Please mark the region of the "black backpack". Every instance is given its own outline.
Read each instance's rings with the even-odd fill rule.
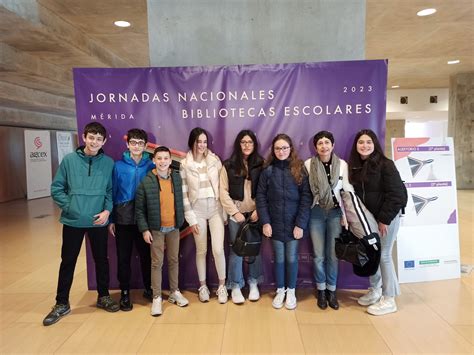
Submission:
[[[236,238],[232,246],[233,251],[239,256],[244,257],[251,257],[256,256],[259,254],[262,241],[261,227],[259,223],[250,221],[250,212],[244,222],[240,226],[237,233]]]

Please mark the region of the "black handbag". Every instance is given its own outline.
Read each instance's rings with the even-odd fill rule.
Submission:
[[[348,230],[344,229],[343,230],[340,235],[335,241],[335,249],[336,255],[338,259],[346,261],[354,265],[363,266],[369,261],[366,250],[365,245],[360,241],[362,240],[358,238]]]
[[[336,255],[338,259],[346,261],[352,264],[353,266],[354,273],[359,276],[370,276],[375,274],[378,268],[380,260],[380,238],[377,233],[372,233],[369,235],[362,238],[358,238],[348,230],[343,229],[338,239],[336,237],[335,249]]]
[[[239,256],[244,257],[251,257],[256,256],[259,254],[262,241],[261,227],[259,223],[250,221],[250,214],[242,224],[241,224],[239,228],[234,242],[232,246],[233,251]]]

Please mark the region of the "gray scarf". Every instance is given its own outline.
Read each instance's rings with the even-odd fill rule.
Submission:
[[[317,155],[311,158],[309,182],[313,197],[313,201],[312,208],[318,203],[322,209],[328,210],[334,208],[334,203],[331,191],[335,188],[338,183],[340,170],[340,160],[338,156],[333,153],[330,168],[330,177],[331,185],[329,185],[328,178],[323,164]]]

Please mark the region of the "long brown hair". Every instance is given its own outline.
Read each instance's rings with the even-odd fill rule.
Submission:
[[[272,141],[271,151],[265,163],[264,167],[271,165],[274,161],[279,159],[275,156],[274,149],[275,143],[279,140],[284,140],[289,144],[290,148],[290,154],[288,158],[291,175],[292,175],[298,185],[302,183],[305,172],[304,165],[303,161],[299,159],[296,150],[293,145],[291,138],[285,134],[281,133],[276,135]]]

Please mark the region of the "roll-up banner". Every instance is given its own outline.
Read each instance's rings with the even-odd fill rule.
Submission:
[[[448,279],[460,277],[460,261],[456,182],[453,138],[392,138],[392,144],[394,161],[408,190],[408,201],[405,211],[405,216],[401,218],[401,224],[398,236],[397,248],[398,256],[398,272],[400,282],[415,282]]]
[[[52,180],[52,178],[50,132],[42,130],[24,130],[25,146],[25,156],[27,185],[27,199],[32,199],[50,196],[50,187]]]
[[[65,132],[57,131],[56,134],[57,147],[58,159],[58,164],[60,164],[65,155],[69,154],[69,153],[73,152],[73,134],[70,132]]]
[[[335,152],[343,158],[347,158],[356,132],[366,127],[374,130],[383,142],[385,133],[387,60],[259,65],[206,66],[189,67],[105,69],[101,68],[74,68],[74,82],[79,136],[87,122],[99,122],[107,128],[108,138],[104,150],[117,161],[126,147],[122,138],[130,128],[141,128],[148,132],[150,142],[167,146],[178,151],[186,152],[189,132],[198,125],[210,133],[209,148],[224,160],[229,157],[237,133],[243,129],[250,129],[256,132],[260,147],[260,153],[266,158],[273,138],[278,133],[286,133],[291,137],[300,157],[304,160],[314,154],[312,139],[315,133],[321,130],[332,131],[335,137]],[[194,240],[190,237],[182,239],[180,256],[180,286],[193,287],[197,285],[197,274],[194,259]],[[298,285],[313,285],[313,260],[310,239],[307,235],[300,244],[300,267]],[[345,287],[366,287],[367,281],[353,275],[350,265],[341,263],[340,286]],[[265,285],[274,285],[271,244],[265,241],[263,249]],[[217,282],[211,254],[208,261],[210,284]],[[111,275],[115,275],[115,247],[110,241]],[[89,287],[95,287],[94,267],[89,267]],[[135,277],[134,287],[140,287],[139,277]],[[90,253],[88,253],[89,265],[93,265]],[[115,276],[111,285],[116,286]],[[134,274],[138,275],[135,263]]]

